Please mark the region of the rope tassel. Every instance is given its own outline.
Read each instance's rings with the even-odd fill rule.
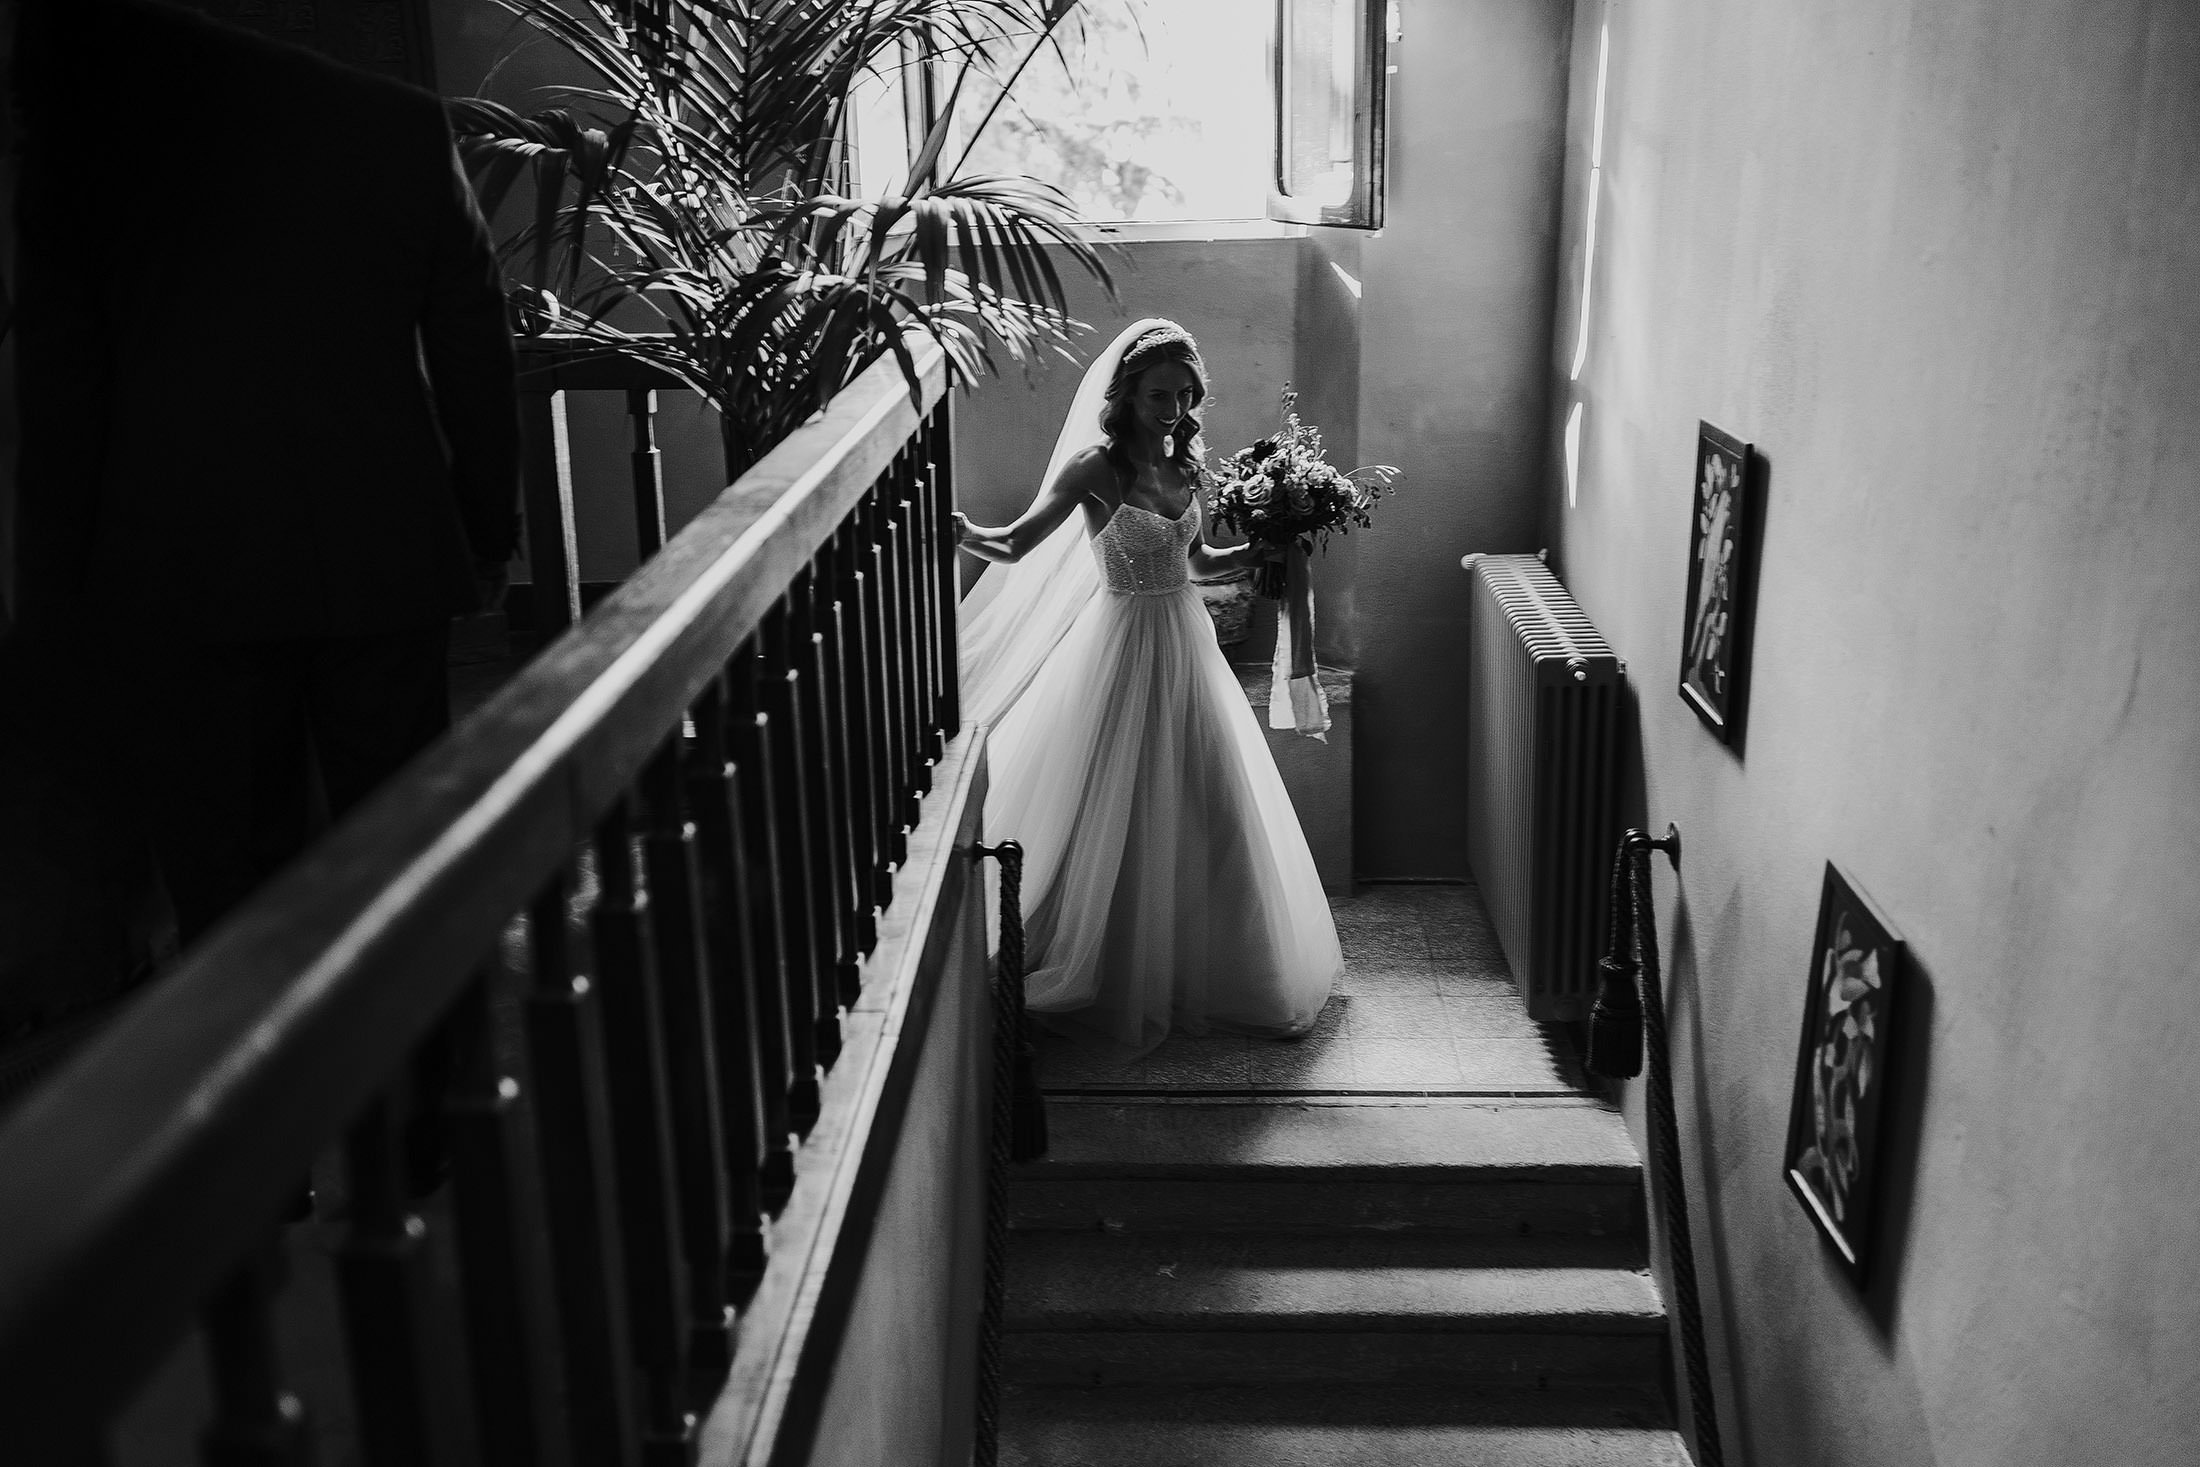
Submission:
[[[1643,1044],[1643,1014],[1638,987],[1639,963],[1633,949],[1635,922],[1628,871],[1631,848],[1624,839],[1613,854],[1605,956],[1599,960],[1600,987],[1590,1015],[1585,1065],[1592,1073],[1609,1078],[1633,1078],[1641,1073]]]

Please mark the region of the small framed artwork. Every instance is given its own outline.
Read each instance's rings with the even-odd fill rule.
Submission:
[[[1752,446],[1700,421],[1695,463],[1694,509],[1679,692],[1708,727],[1724,741],[1733,743],[1741,712],[1740,681],[1745,672],[1739,644],[1743,633],[1749,568],[1744,562],[1753,543],[1748,522]]]
[[[1882,1100],[1886,1084],[1889,1024],[1905,948],[1883,915],[1848,877],[1830,862],[1826,867],[1806,995],[1783,1170],[1789,1186],[1860,1285],[1865,1265]]]

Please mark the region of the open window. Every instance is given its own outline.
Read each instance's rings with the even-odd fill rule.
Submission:
[[[1383,226],[1387,45],[1395,30],[1395,0],[1277,0],[1274,40],[1275,164],[1267,214],[1282,221],[1375,230]]]
[[[1021,66],[1022,45],[1002,45],[993,64],[959,76],[960,55],[943,56],[931,71],[935,98],[955,97],[958,120],[940,162],[948,174],[1030,176],[1061,190],[1077,217],[1104,230],[1261,219],[1269,184],[1269,43],[1274,0],[1082,0],[1072,8],[1052,0],[1067,15],[1030,64]],[[921,137],[923,113],[916,109],[910,127]],[[973,139],[969,125],[984,119],[984,129]]]

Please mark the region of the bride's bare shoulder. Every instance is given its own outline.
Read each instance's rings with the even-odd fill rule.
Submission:
[[[1081,498],[1089,496],[1103,503],[1112,503],[1117,497],[1116,475],[1103,445],[1092,445],[1078,450],[1064,463],[1058,479],[1060,486]]]

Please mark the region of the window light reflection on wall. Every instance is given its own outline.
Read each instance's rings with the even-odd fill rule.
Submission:
[[[1577,400],[1572,407],[1564,434],[1564,442],[1567,500],[1569,509],[1576,507],[1577,500],[1580,436],[1584,404]]]
[[[1598,217],[1601,192],[1601,150],[1605,111],[1605,95],[1609,40],[1608,22],[1600,31],[1600,45],[1592,137],[1592,166],[1589,184],[1586,239],[1580,299],[1578,340],[1569,379],[1578,381],[1585,362],[1588,346],[1594,265],[1598,231]]]

